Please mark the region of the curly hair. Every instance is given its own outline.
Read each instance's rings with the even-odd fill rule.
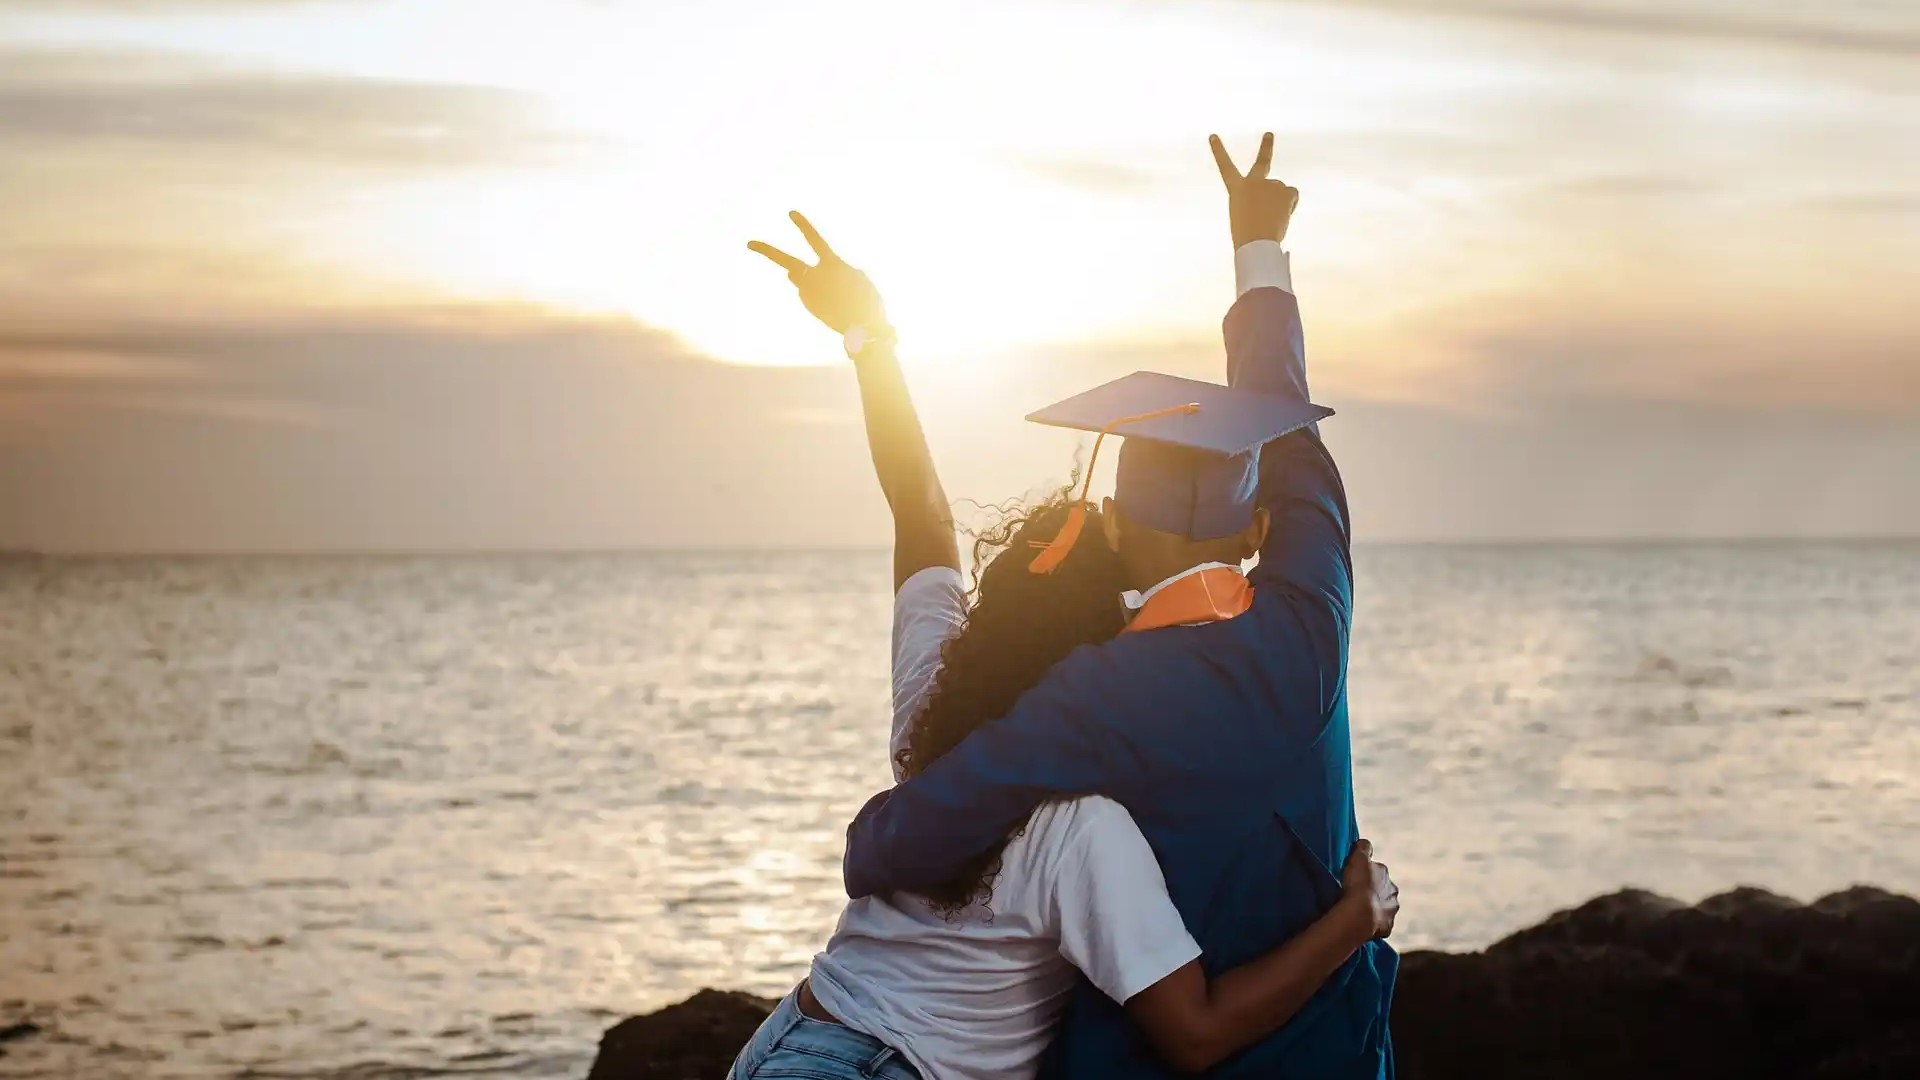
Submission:
[[[1090,506],[1081,541],[1051,574],[1030,574],[1028,567],[1040,546],[1059,532],[1077,495],[1072,481],[1035,504],[1002,508],[1002,519],[973,535],[973,580],[965,627],[942,647],[943,664],[896,760],[906,777],[918,775],[981,726],[1008,713],[1018,698],[1077,647],[1114,638],[1125,625],[1119,595],[1126,585],[1123,565],[1103,538],[1100,511]],[[937,911],[952,919],[973,902],[987,904],[1006,843],[1025,828],[1023,821],[989,850],[971,860],[956,877],[922,893]]]

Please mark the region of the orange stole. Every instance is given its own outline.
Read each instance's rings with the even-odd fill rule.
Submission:
[[[1214,567],[1175,581],[1153,595],[1135,615],[1122,632],[1129,633],[1178,625],[1228,620],[1246,612],[1252,606],[1254,591],[1246,576],[1233,568]]]

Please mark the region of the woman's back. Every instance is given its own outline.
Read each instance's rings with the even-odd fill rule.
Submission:
[[[1123,1001],[1195,958],[1200,952],[1172,910],[1154,856],[1123,806],[1097,795],[1041,807],[1005,849],[989,900],[950,915],[909,893],[850,902],[825,950],[814,958],[809,984],[823,1005],[843,1022],[900,1049],[928,1080],[962,1077],[1015,1078],[1032,1075],[1081,972],[1113,999]]]
[[[1042,806],[1003,851],[989,897],[955,912],[907,893],[850,902],[825,950],[815,957],[809,984],[823,1005],[843,1022],[901,1050],[928,1080],[956,1077],[1020,1077],[1032,1075],[1080,973],[1121,1002],[1200,955],[1165,894],[1158,863],[1125,808],[1103,797],[1089,797]],[[894,748],[897,752],[940,667],[940,649],[965,624],[965,594],[958,571],[932,567],[905,581],[896,599],[894,627]]]

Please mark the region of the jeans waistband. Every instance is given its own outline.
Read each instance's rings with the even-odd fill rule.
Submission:
[[[795,995],[791,993],[782,999],[742,1056],[748,1075],[770,1057],[783,1052],[794,1052],[821,1059],[822,1066],[829,1062],[840,1067],[832,1070],[834,1074],[886,1080],[915,1080],[919,1075],[907,1060],[891,1047],[867,1034],[842,1025],[808,1018],[799,1011]]]

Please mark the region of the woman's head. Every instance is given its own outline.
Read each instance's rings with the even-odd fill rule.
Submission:
[[[1112,639],[1125,625],[1118,594],[1125,588],[1125,569],[1111,547],[1103,541],[1099,511],[1090,511],[1086,536],[1052,573],[1036,574],[1027,569],[1038,550],[1058,533],[1076,496],[1071,483],[1043,501],[1008,513],[1002,520],[977,534],[974,546],[974,588],[965,628],[943,647],[943,665],[898,757],[905,775],[917,775],[979,727],[1006,714],[1020,695],[1038,683],[1050,668],[1077,647]],[[1004,842],[974,861],[961,876],[925,894],[938,906],[952,913],[987,895]]]

